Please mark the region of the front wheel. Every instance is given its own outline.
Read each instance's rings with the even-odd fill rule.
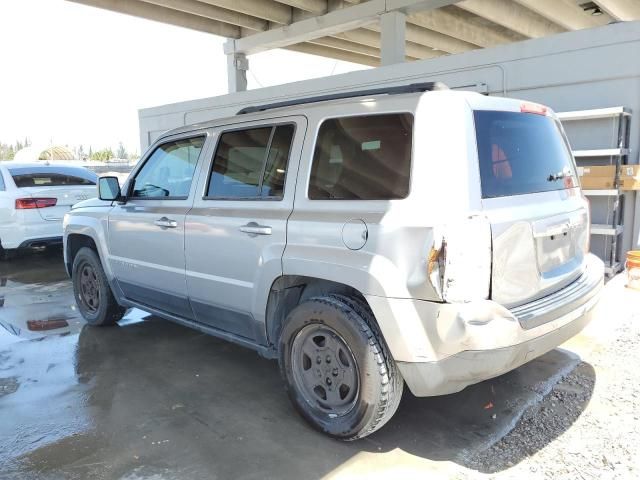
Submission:
[[[395,364],[377,330],[373,316],[366,305],[352,298],[340,295],[313,298],[297,306],[287,318],[281,335],[279,347],[281,372],[291,401],[300,414],[315,428],[331,436],[344,440],[354,440],[369,435],[383,426],[393,415],[398,408],[404,384]]]
[[[72,270],[72,280],[75,298],[80,312],[88,324],[96,326],[114,325],[123,317],[125,309],[116,302],[98,256],[94,250],[85,247],[79,250],[74,259]]]

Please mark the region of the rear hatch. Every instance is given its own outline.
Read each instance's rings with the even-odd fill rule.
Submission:
[[[31,167],[9,168],[10,172],[22,198],[47,199],[55,199],[55,206],[48,206],[44,208],[36,208],[43,220],[52,221],[60,221],[75,203],[97,196],[96,176],[93,172],[77,167],[62,167],[44,166],[42,167]]]
[[[493,246],[491,299],[508,307],[515,307],[553,293],[577,279],[582,271],[589,243],[589,207],[578,186],[575,165],[569,146],[560,124],[540,106],[529,111],[523,107],[522,111],[475,110],[474,115],[484,212],[491,224]]]

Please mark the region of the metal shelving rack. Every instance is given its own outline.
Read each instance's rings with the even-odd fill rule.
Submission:
[[[579,163],[582,159],[609,158],[609,165],[616,165],[616,175],[613,189],[584,190],[585,195],[592,197],[604,197],[607,201],[607,224],[591,224],[591,235],[602,235],[606,237],[605,244],[604,260],[606,265],[606,272],[608,276],[614,275],[620,271],[622,266],[618,258],[618,237],[625,231],[622,223],[623,201],[624,197],[619,188],[620,166],[628,163],[630,134],[631,110],[625,107],[620,106],[615,107],[557,113],[563,123],[569,122],[611,118],[617,121],[617,143],[615,147],[573,151],[574,156]]]

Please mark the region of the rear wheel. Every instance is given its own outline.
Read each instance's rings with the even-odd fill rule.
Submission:
[[[113,325],[123,317],[125,309],[118,305],[112,293],[99,258],[95,251],[86,247],[79,250],[74,259],[72,271],[72,279],[75,298],[80,312],[88,324],[98,326]]]
[[[381,338],[375,329],[373,316],[365,305],[352,298],[339,295],[313,298],[297,306],[287,318],[280,340],[280,367],[291,401],[302,416],[315,428],[331,436],[345,440],[353,440],[369,435],[384,425],[396,412],[402,393],[403,381]]]

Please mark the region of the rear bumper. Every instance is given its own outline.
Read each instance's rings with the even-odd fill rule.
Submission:
[[[4,226],[0,226],[0,240],[2,247],[6,249],[27,248],[33,246],[61,243],[63,234],[62,221],[45,221],[40,218],[34,219],[28,218],[24,218],[20,221]]]
[[[580,332],[591,319],[593,307],[597,304],[604,281],[604,267],[601,261],[593,255],[588,255],[585,270],[580,278],[561,290],[534,302],[509,310],[491,301],[474,302],[463,304],[438,304],[413,300],[386,300],[392,304],[396,302],[412,302],[412,310],[420,316],[421,328],[412,327],[411,343],[402,345],[405,349],[396,353],[393,348],[395,338],[388,340],[392,353],[405,380],[414,395],[419,396],[431,396],[457,392],[469,385],[503,374],[551,350]],[[387,339],[383,321],[381,327]],[[415,345],[416,340],[423,342],[420,346]],[[392,309],[401,310],[396,304]]]

